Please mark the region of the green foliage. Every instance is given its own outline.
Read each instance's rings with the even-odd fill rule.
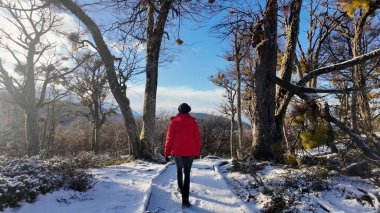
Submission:
[[[288,153],[290,154],[286,154],[284,157],[284,160],[285,164],[293,166],[298,166],[298,164],[297,157],[292,154]]]
[[[319,147],[326,144],[326,142],[328,139],[328,128],[324,125],[319,125],[312,131],[305,131],[300,133],[300,137],[302,145],[304,148],[309,149]]]
[[[308,69],[308,65],[307,65],[305,60],[301,60],[300,63],[300,69],[301,75],[302,75],[308,72],[309,70]]]
[[[291,126],[293,127],[297,127],[302,125],[305,121],[305,120],[304,116],[300,115],[297,115],[293,121],[292,119]]]

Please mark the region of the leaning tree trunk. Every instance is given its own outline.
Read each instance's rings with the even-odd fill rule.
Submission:
[[[127,130],[127,134],[129,145],[131,155],[137,158],[143,158],[143,152],[138,135],[138,129],[135,121],[133,115],[132,110],[130,106],[130,100],[126,96],[123,90],[118,81],[115,70],[114,63],[114,58],[107,45],[104,40],[100,30],[96,23],[72,0],[60,0],[59,3],[65,7],[79,19],[87,28],[91,34],[94,41],[97,47],[99,55],[100,55],[105,65],[106,69],[107,79],[110,86],[111,92],[119,106],[122,115],[124,119],[124,124]]]
[[[254,115],[255,117],[253,139],[254,157],[260,159],[268,159],[279,160],[280,156],[278,156],[279,151],[281,148],[281,144],[274,140],[276,132],[275,113],[275,83],[271,80],[271,76],[276,76],[277,54],[277,15],[278,9],[276,0],[269,0],[267,3],[265,14],[263,18],[263,30],[258,38],[264,38],[259,41],[254,41],[257,45],[255,49],[256,57],[256,62],[255,94]]]
[[[148,6],[147,25],[147,39],[146,62],[146,83],[144,99],[143,124],[142,131],[140,137],[141,142],[144,147],[144,155],[151,155],[153,147],[155,128],[156,104],[157,85],[158,79],[158,67],[160,51],[164,30],[171,4],[172,4],[172,0],[167,0],[163,2],[156,23],[154,20],[154,9],[151,4]]]

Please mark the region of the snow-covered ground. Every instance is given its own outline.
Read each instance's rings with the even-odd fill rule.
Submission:
[[[240,213],[261,212],[268,208],[268,204],[276,195],[286,198],[284,205],[287,212],[378,212],[380,207],[376,202],[380,196],[380,189],[363,179],[343,176],[332,173],[324,180],[315,180],[307,175],[308,171],[281,166],[274,165],[270,163],[260,162],[255,177],[249,174],[244,174],[236,172],[230,172],[232,162],[219,159],[208,159],[194,160],[191,175],[190,200],[192,207],[185,209],[181,209],[181,195],[176,190],[176,169],[174,163],[163,165],[137,161],[120,165],[90,170],[94,175],[96,181],[93,188],[85,192],[81,193],[68,190],[61,190],[39,196],[34,203],[21,202],[21,207],[12,209],[5,209],[6,213],[38,213],[43,212],[66,213],[76,212],[85,213],[112,213],[116,212],[133,213],[153,212],[158,213],[194,212],[199,213]],[[313,190],[315,182],[322,185],[317,185],[317,190]],[[217,166],[222,161],[228,164]]]
[[[147,210],[153,212],[173,213],[182,212],[189,212],[206,213],[210,212],[237,213],[241,213],[248,212],[248,210],[240,199],[235,196],[231,191],[221,175],[214,171],[213,165],[216,161],[204,159],[194,161],[191,173],[191,177],[190,196],[189,200],[192,205],[190,208],[181,210],[181,194],[176,191],[177,186],[176,175],[176,168],[174,164],[168,167],[166,171],[156,178],[153,182],[152,193]]]
[[[8,208],[3,212],[10,213],[42,213],[46,212],[63,213],[74,213],[78,212],[83,213],[104,213],[108,212],[112,213],[143,212],[145,207],[151,185],[152,178],[159,174],[162,169],[164,169],[164,165],[148,163],[141,161],[135,161],[135,162],[98,169],[92,169],[91,171],[94,175],[96,181],[93,188],[85,192],[81,193],[68,190],[61,190],[48,194],[39,196],[35,202],[31,203],[24,202],[20,203],[21,207],[12,209]]]
[[[61,190],[44,195],[40,195],[35,202],[31,203],[24,202],[20,203],[22,207],[11,209],[5,209],[6,213],[38,213],[42,212],[67,213],[75,212],[88,213],[97,212],[95,213],[120,212],[126,213],[149,212],[161,212],[165,213],[188,212],[206,213],[211,212],[236,213],[244,213],[250,212],[242,201],[232,192],[222,176],[215,170],[213,166],[219,160],[206,159],[194,161],[191,174],[191,185],[190,200],[192,207],[188,209],[182,209],[181,204],[181,196],[176,190],[176,168],[174,163],[165,165],[155,164],[139,161],[116,166],[90,170],[94,175],[96,183],[93,188],[83,193],[75,192],[68,190]]]
[[[369,213],[376,213],[380,212],[380,206],[378,201],[380,197],[380,188],[368,181],[357,177],[351,177],[339,175],[333,172],[324,175],[309,177],[314,171],[318,172],[318,167],[303,169],[295,169],[285,166],[277,166],[270,163],[265,163],[257,170],[255,178],[250,174],[244,174],[237,172],[230,172],[231,166],[230,160],[229,163],[218,167],[233,191],[245,201],[252,213],[259,209],[263,210],[269,207],[271,200],[280,197],[279,201],[273,203],[284,202],[284,212],[335,212],[360,213],[364,212]]]

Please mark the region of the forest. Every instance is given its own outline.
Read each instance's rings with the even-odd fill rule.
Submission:
[[[219,53],[228,66],[215,69],[208,79],[211,84],[222,91],[215,115],[195,110],[190,113],[196,119],[201,135],[201,149],[199,158],[212,163],[215,171],[219,171],[234,194],[245,203],[261,206],[260,212],[316,212],[351,211],[380,212],[380,0],[235,0],[0,0],[0,55],[0,211],[15,208],[22,202],[35,202],[37,196],[63,188],[83,192],[96,188],[94,180],[98,173],[91,170],[128,163],[146,166],[154,169],[165,168],[164,147],[170,118],[177,113],[157,110],[159,78],[162,67],[176,61],[181,54],[172,49],[192,45],[180,36],[184,23],[190,23],[197,29],[207,26],[210,19],[215,20],[209,28],[209,37],[229,45]],[[339,199],[356,199],[355,208],[350,210],[336,204],[323,202],[321,192],[334,191],[332,175],[347,178],[354,176],[361,180],[354,193],[341,187]],[[131,84],[141,78],[144,89],[142,112],[136,112],[131,106]],[[305,188],[298,195],[286,190],[306,183],[307,194],[318,192],[305,207],[300,208]],[[274,181],[266,169],[274,167],[291,176],[282,176]],[[257,208],[248,207],[241,212],[256,212]],[[71,198],[58,201],[69,205]],[[213,212],[199,207],[196,212]],[[263,200],[259,195],[268,196]]]

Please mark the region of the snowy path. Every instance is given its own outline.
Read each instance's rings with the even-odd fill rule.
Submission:
[[[219,212],[228,213],[233,213],[248,212],[244,204],[235,196],[221,176],[212,169],[213,162],[209,160],[198,160],[193,163],[191,174],[190,197],[191,208],[182,210],[181,205],[181,194],[176,191],[177,186],[176,177],[176,169],[175,164],[170,165],[162,174],[153,180],[152,188],[152,192],[147,209],[148,211],[162,213],[192,212],[203,213]]]

